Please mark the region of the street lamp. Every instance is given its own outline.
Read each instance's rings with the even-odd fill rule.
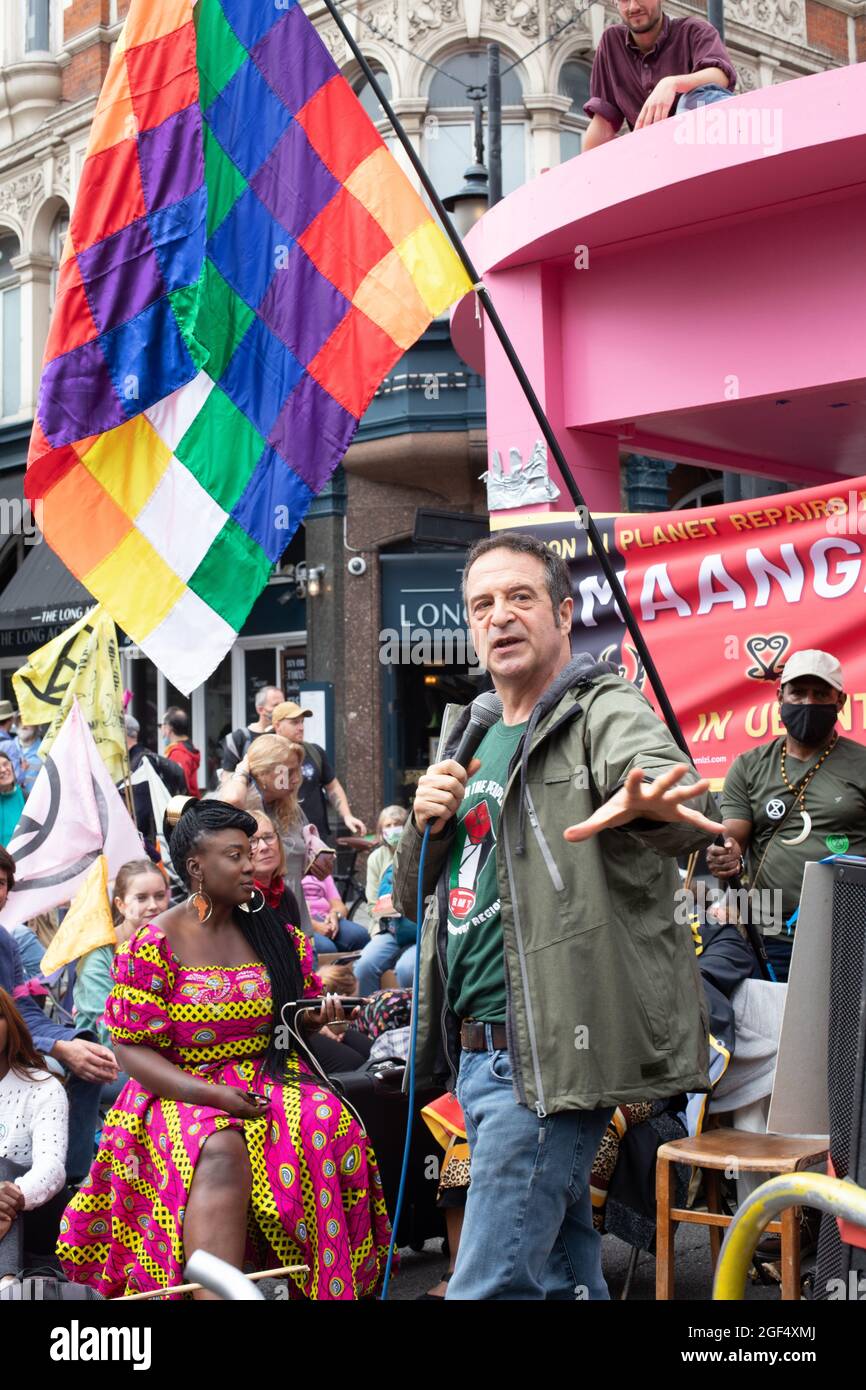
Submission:
[[[325,572],[325,566],[309,567],[307,571],[306,588],[307,595],[312,598],[318,597],[321,593],[322,583]]]
[[[484,163],[483,119],[482,114],[483,88],[472,88],[467,92],[474,108],[474,162],[465,170],[463,187],[442,200],[447,211],[453,214],[453,220],[460,237],[464,238],[488,208],[489,202],[488,173]]]

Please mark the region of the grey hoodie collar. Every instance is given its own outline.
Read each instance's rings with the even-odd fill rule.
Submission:
[[[529,756],[533,736],[538,723],[553,709],[568,690],[587,684],[589,679],[601,674],[619,674],[617,667],[611,663],[599,661],[588,652],[576,653],[558,674],[544,692],[531,712],[518,752],[521,764],[517,854],[523,854],[525,846],[525,788]],[[458,746],[460,739],[469,720],[471,706],[467,705],[458,717],[442,756],[448,758]]]
[[[590,673],[597,674],[613,672],[617,669],[607,662],[599,662],[589,653],[583,652],[575,655],[561,671],[542,695],[531,714],[521,743],[520,788],[518,811],[518,834],[515,852],[521,856],[525,851],[525,825],[526,803],[525,791],[529,758],[533,736],[539,722],[554,708],[565,693],[574,687],[586,684]]]

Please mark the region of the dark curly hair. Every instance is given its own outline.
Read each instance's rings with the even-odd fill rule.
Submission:
[[[299,956],[285,927],[273,910],[264,904],[259,911],[246,912],[235,906],[232,919],[249,944],[255,959],[263,961],[270,978],[273,1004],[273,1027],[265,1060],[265,1070],[277,1080],[285,1080],[288,1049],[277,1046],[275,1029],[280,1022],[283,1006],[302,998],[304,986]],[[170,833],[169,844],[171,858],[176,871],[186,885],[191,884],[186,862],[209,836],[224,830],[238,830],[252,838],[259,826],[250,814],[218,800],[191,800]]]

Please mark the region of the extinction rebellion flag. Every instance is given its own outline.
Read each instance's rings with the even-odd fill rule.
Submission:
[[[610,515],[595,518],[687,739],[696,769],[718,788],[735,756],[784,732],[775,698],[779,675],[787,658],[799,649],[829,650],[842,663],[848,702],[838,724],[849,737],[866,744],[866,649],[862,640],[866,593],[866,477],[835,487],[820,487],[742,502],[665,513]],[[491,517],[492,531],[514,528],[537,536],[568,561],[575,605],[571,647],[613,662],[652,699],[651,689],[607,584],[593,557],[581,516],[571,513],[516,513]]]
[[[342,457],[380,380],[434,319],[471,287],[458,259],[295,0],[132,0],[98,103],[62,262],[25,482],[28,500],[41,502],[44,534],[61,559],[176,687],[186,693],[205,679],[224,655],[306,511]]]

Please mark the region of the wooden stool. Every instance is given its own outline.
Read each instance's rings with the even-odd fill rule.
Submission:
[[[772,1176],[808,1168],[826,1159],[828,1151],[820,1139],[805,1139],[720,1128],[707,1131],[695,1138],[687,1138],[663,1144],[657,1151],[656,1187],[657,1203],[656,1274],[656,1300],[674,1299],[674,1236],[676,1222],[709,1226],[712,1265],[714,1270],[721,1246],[722,1231],[733,1219],[720,1211],[719,1172],[731,1167],[741,1173],[756,1172]],[[765,1232],[781,1234],[781,1296],[783,1300],[796,1301],[800,1299],[800,1224],[798,1207],[791,1207],[782,1213],[780,1220],[769,1223]],[[699,1168],[704,1174],[708,1210],[704,1212],[672,1207],[674,1184],[673,1165],[678,1163]]]

